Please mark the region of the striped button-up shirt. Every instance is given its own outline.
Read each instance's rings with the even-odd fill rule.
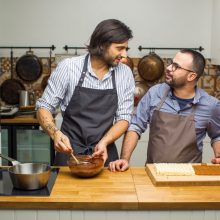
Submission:
[[[172,113],[186,116],[192,113],[192,105],[194,104],[196,105],[195,114],[194,121],[195,119],[195,126],[197,141],[197,146],[200,151],[202,151],[203,145],[203,139],[206,137],[206,131],[211,139],[211,143],[216,141],[220,141],[220,101],[213,97],[209,95],[203,90],[199,88],[196,88],[196,93],[192,103],[186,104],[185,108],[181,109],[177,101],[170,90],[167,97],[165,101],[160,109],[160,111]],[[163,83],[164,84],[159,84],[152,87],[149,90],[141,100],[132,118],[129,128],[130,131],[135,131],[140,135],[146,130],[148,125],[151,121],[153,113],[165,92],[169,87],[167,84]]]
[[[69,103],[80,78],[82,71],[86,54],[78,57],[68,58],[60,62],[55,70],[51,75],[48,81],[48,84],[41,98],[38,99],[36,103],[36,108],[45,108],[53,114],[56,109],[56,107],[60,106],[61,112],[64,113]],[[96,75],[93,71],[91,65],[90,57],[89,56],[88,65],[88,71],[86,74],[82,87],[102,90],[109,89],[113,89],[112,80],[112,70],[115,69],[115,76],[116,86],[118,98],[118,106],[115,117],[115,121],[124,120],[130,121],[133,109],[134,91],[135,86],[132,72],[130,68],[124,64],[120,63],[116,67],[110,68],[108,73],[106,73],[102,80],[99,80]]]

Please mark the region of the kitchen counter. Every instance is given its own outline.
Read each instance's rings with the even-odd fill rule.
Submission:
[[[1,118],[0,120],[1,124],[39,124],[37,118],[35,118],[34,114],[32,115],[20,115],[13,118]]]
[[[160,210],[177,210],[220,209],[220,186],[201,186],[155,187],[147,175],[144,168],[132,168],[125,172],[111,172],[106,169],[98,176],[94,178],[84,179],[78,178],[71,175],[68,167],[62,167],[60,170],[51,194],[49,197],[29,196],[0,196],[0,209],[45,209],[50,210],[54,209],[81,210]]]

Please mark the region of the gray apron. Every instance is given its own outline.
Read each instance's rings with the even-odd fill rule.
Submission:
[[[178,115],[170,113],[159,111],[165,100],[168,94],[169,89],[162,98],[160,102],[157,106],[152,116],[152,120],[150,124],[150,129],[148,146],[147,157],[147,163],[198,163],[202,162],[202,152],[199,151],[197,147],[196,137],[195,126],[194,118],[195,106],[193,106],[191,115],[186,116]]]
[[[100,90],[82,87],[83,82],[87,72],[89,53],[85,59],[82,73],[80,78],[78,84],[75,89],[72,97],[65,111],[61,128],[61,130],[70,140],[71,145],[76,155],[91,155],[96,145],[111,127],[112,127],[115,115],[118,105],[118,100],[115,79],[115,73],[116,72],[112,71],[112,81],[113,89]],[[113,161],[118,159],[118,154],[117,149],[114,143],[107,146],[108,158],[104,166],[108,166],[109,162]],[[57,152],[55,158],[54,165],[66,166],[69,155],[64,153]]]

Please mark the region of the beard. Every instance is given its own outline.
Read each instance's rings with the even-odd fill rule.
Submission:
[[[121,62],[119,61],[123,58],[121,56],[117,56],[113,57],[111,56],[107,53],[106,52],[103,56],[103,60],[108,66],[109,67],[114,67],[119,66],[117,65]]]
[[[185,86],[187,82],[186,80],[186,76],[183,76],[179,78],[178,79],[173,77],[173,76],[169,74],[169,72],[166,73],[165,83],[167,84],[172,88],[179,88]]]

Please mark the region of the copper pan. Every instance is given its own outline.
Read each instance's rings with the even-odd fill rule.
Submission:
[[[122,59],[122,63],[123,63],[130,67],[133,72],[134,65],[132,59],[129,57],[127,57]]]
[[[140,59],[139,63],[138,64],[138,71],[140,75],[144,80],[148,81],[153,82],[161,78],[164,73],[164,65],[163,61],[158,55],[154,53],[149,53],[151,54],[147,55]]]

